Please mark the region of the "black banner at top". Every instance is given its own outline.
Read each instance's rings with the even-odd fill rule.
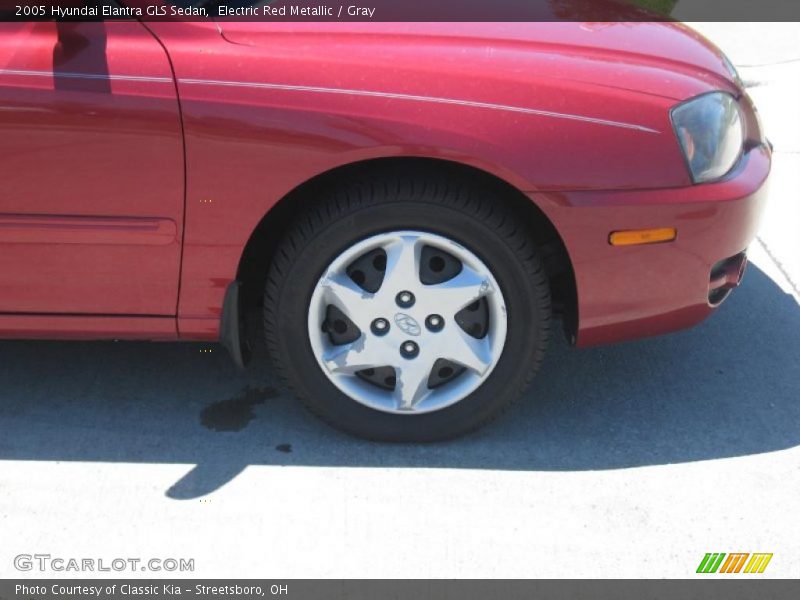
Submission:
[[[139,0],[0,0],[0,21],[141,19],[164,21],[218,19],[256,21],[403,21],[407,22],[448,21],[473,22],[482,21],[585,21],[589,22],[675,20],[687,22],[710,21],[800,21],[800,0],[459,0]]]

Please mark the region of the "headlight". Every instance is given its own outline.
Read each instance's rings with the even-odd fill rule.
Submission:
[[[737,101],[729,93],[715,92],[702,95],[685,102],[674,108],[671,113],[672,122],[694,182],[698,183],[711,181],[721,178],[730,171],[737,162],[742,151],[744,139],[744,131]]]

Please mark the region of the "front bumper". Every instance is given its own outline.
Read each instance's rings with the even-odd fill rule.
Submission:
[[[577,297],[577,346],[590,346],[655,335],[692,326],[710,315],[740,281],[746,262],[744,252],[755,236],[767,193],[767,182],[771,161],[771,150],[765,145],[750,149],[733,172],[722,181],[682,188],[637,191],[583,191],[531,196],[545,211],[563,238],[575,273]],[[658,244],[620,247],[608,244],[609,232],[616,230],[673,227],[678,230],[675,241]]]

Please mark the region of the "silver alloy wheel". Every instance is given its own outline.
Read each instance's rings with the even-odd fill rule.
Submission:
[[[308,310],[308,330],[310,343],[318,363],[329,380],[346,395],[369,408],[396,414],[418,414],[442,409],[458,402],[476,390],[488,377],[500,359],[506,339],[507,319],[505,302],[497,281],[483,262],[460,244],[439,235],[418,231],[398,231],[375,235],[353,245],[334,259],[315,286]],[[372,261],[382,273],[377,288],[372,291],[354,278],[353,264],[371,256],[379,257]],[[455,275],[438,283],[423,283],[422,271],[445,272],[446,258]],[[483,315],[483,322],[469,324],[470,313]],[[337,331],[347,338],[335,339]]]

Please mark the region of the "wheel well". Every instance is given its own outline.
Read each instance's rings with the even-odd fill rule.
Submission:
[[[319,175],[302,184],[281,199],[264,217],[253,232],[244,249],[237,272],[237,278],[242,284],[242,298],[245,310],[252,311],[261,305],[267,272],[272,256],[287,229],[313,198],[347,181],[383,173],[406,177],[423,172],[451,178],[470,179],[484,186],[493,186],[530,232],[541,252],[550,283],[554,313],[561,318],[568,340],[574,341],[577,328],[577,297],[574,271],[564,243],[554,226],[539,208],[518,189],[494,175],[473,167],[440,159],[414,158],[401,157],[368,160],[340,167]],[[262,319],[253,319],[251,323],[260,323]]]

